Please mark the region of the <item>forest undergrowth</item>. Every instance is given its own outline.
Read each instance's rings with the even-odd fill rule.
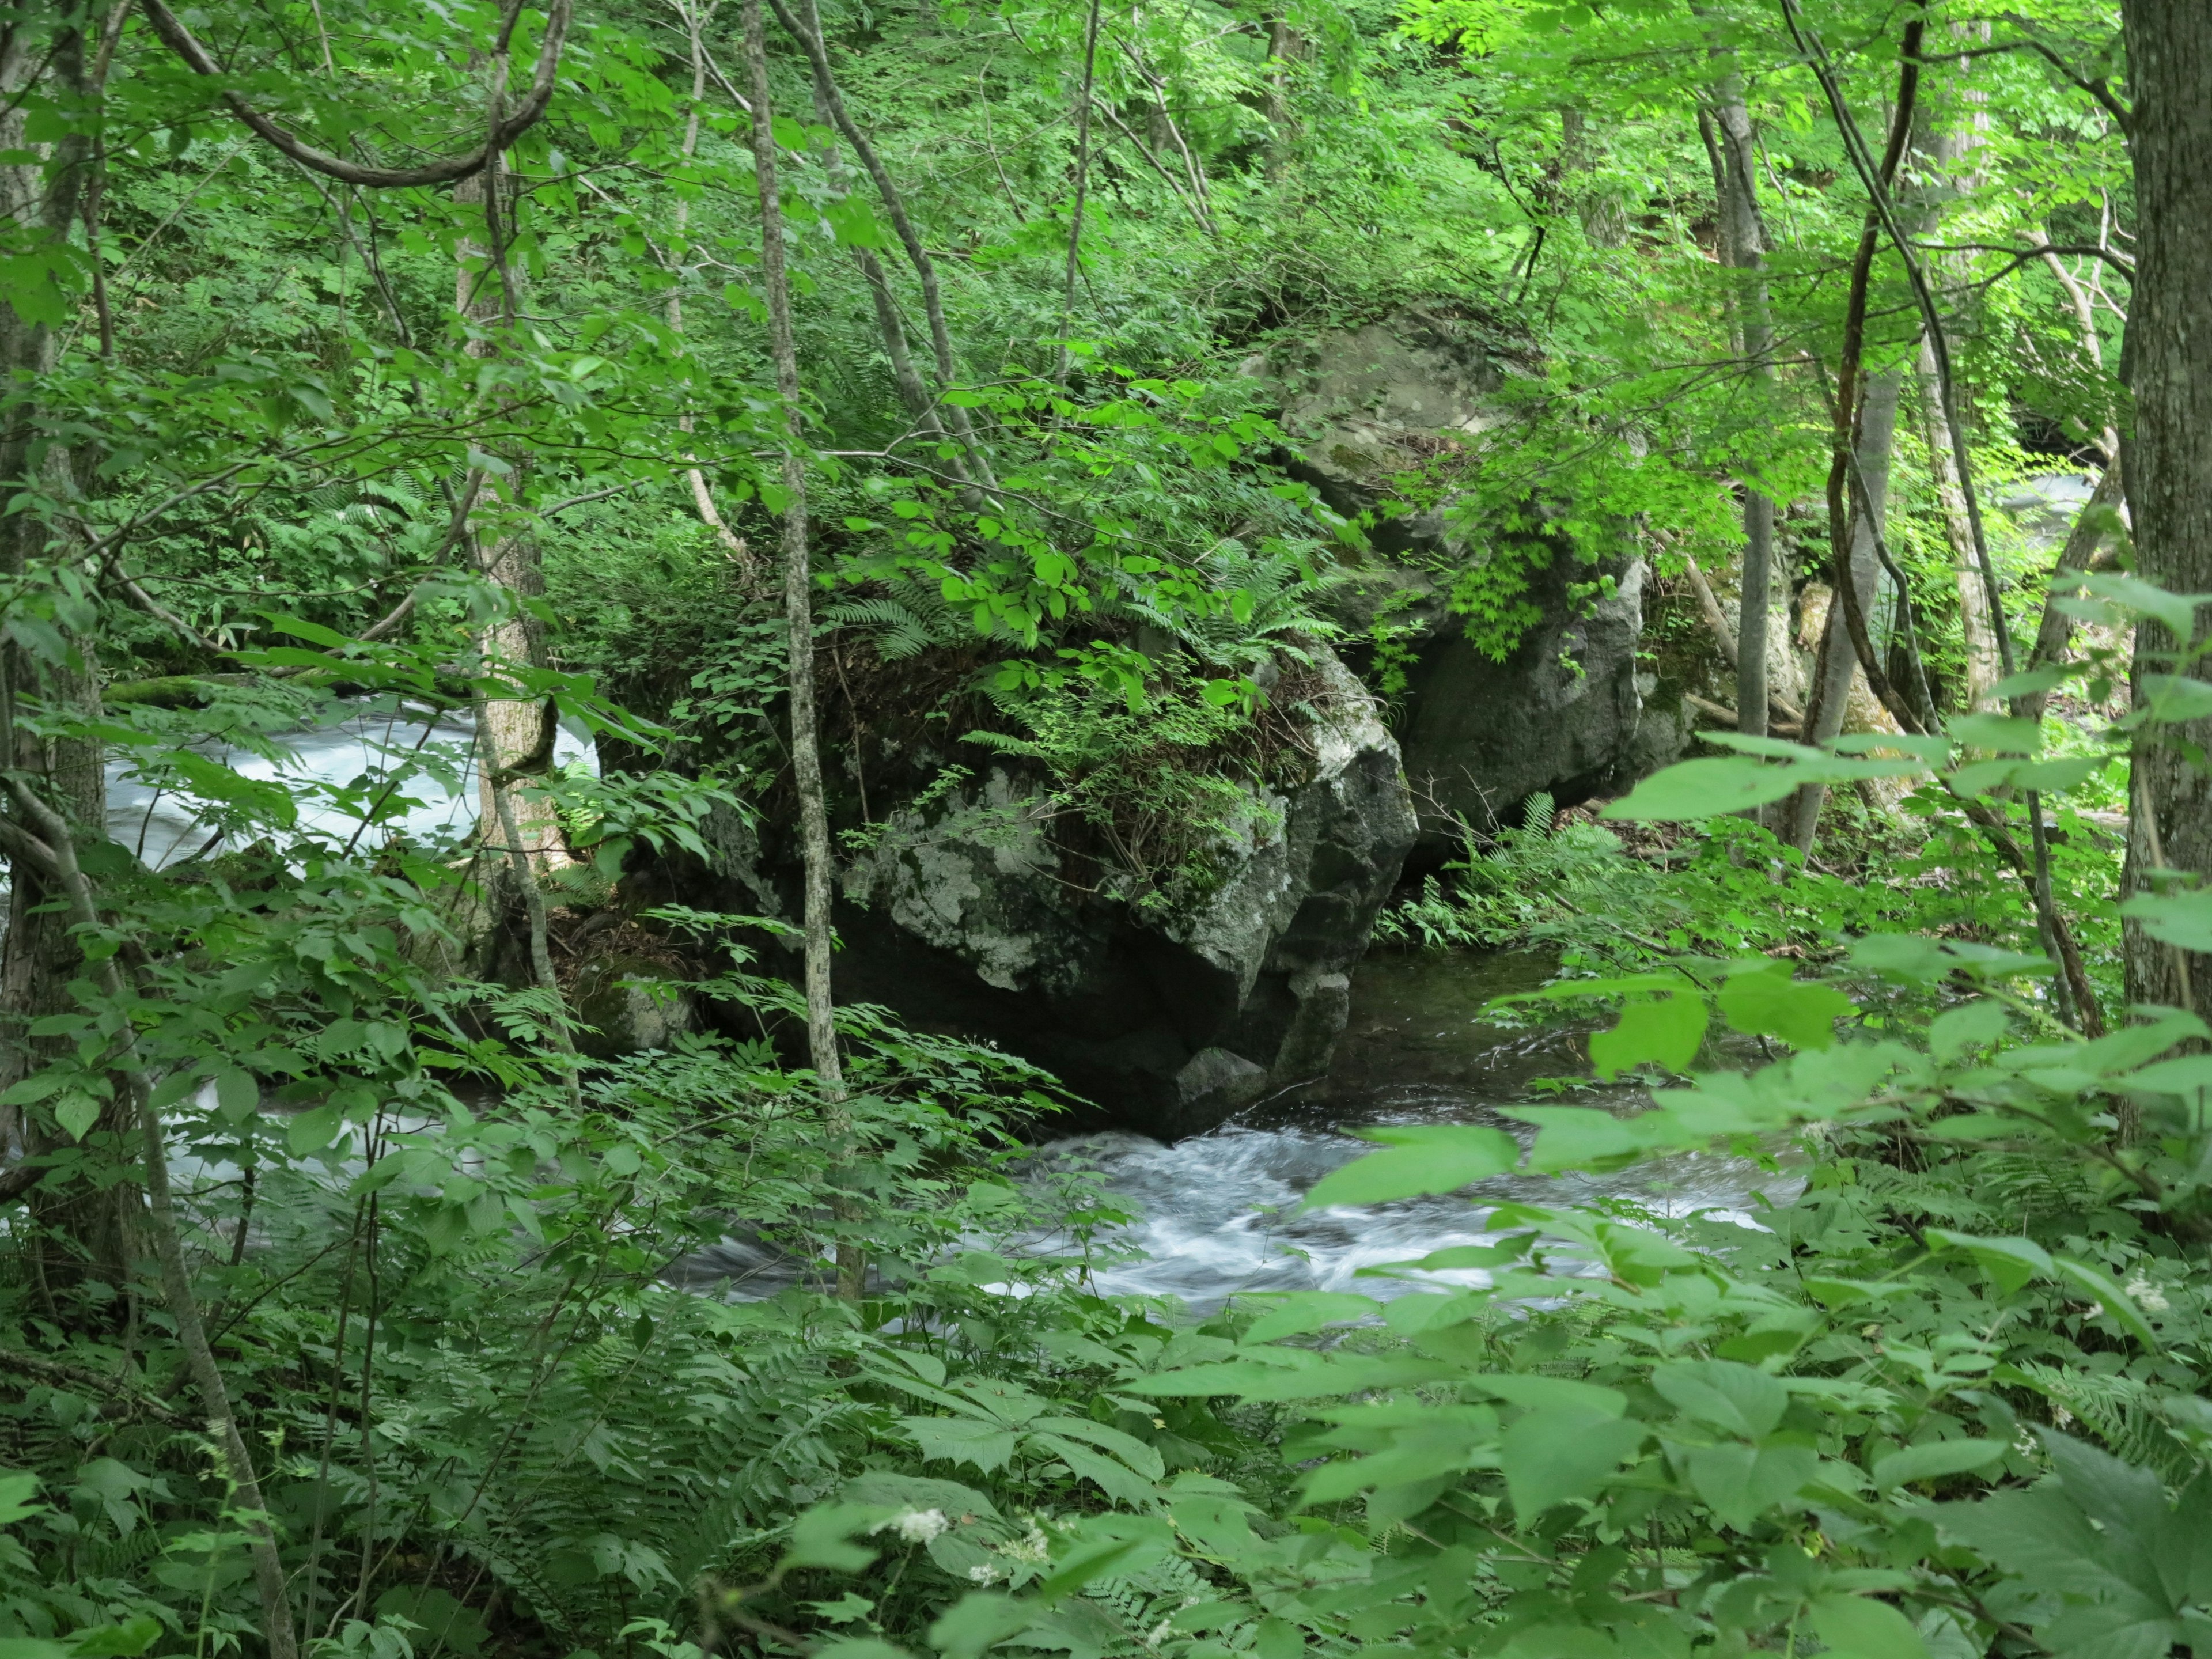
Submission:
[[[0,36],[0,1659],[961,1659],[1042,1651],[1081,1659],[2148,1658],[2212,1652],[2212,824],[2203,775],[2212,738],[2212,28],[2201,0],[1607,0],[1088,1],[583,0],[173,7],[165,0],[7,0]],[[1309,780],[1354,704],[1410,732],[1430,667],[1453,651],[1564,731],[1611,697],[1617,800],[1464,828],[1464,855],[1384,913],[1384,947],[1553,951],[1559,976],[1498,1017],[1590,1026],[1587,1073],[1641,1109],[1580,1105],[1582,1077],[1472,1121],[1393,1125],[1303,1197],[1312,1211],[1462,1194],[1485,1240],[1365,1270],[1370,1291],[1234,1296],[1218,1313],[1099,1291],[1125,1215],[1098,1180],[1024,1164],[1070,1097],[1027,1062],[832,996],[835,908],[853,860],[991,772],[1122,936],[1180,925]],[[1566,1195],[1655,1158],[1727,1157],[1805,1170],[1802,1192],[1739,1219]],[[614,1060],[577,1007],[592,939],[651,957],[672,1035]],[[2046,536],[1997,497],[2056,478],[2083,495]],[[358,727],[360,765],[306,766],[303,748]],[[1595,662],[1600,612],[1632,642]]]

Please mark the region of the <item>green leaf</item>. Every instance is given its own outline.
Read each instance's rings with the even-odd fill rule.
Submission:
[[[1793,793],[1803,779],[1787,766],[1771,766],[1753,758],[1700,757],[1668,767],[1638,785],[1626,797],[1609,804],[1600,814],[1604,818],[1648,821],[1695,821],[1741,811],[1778,800]]]
[[[1164,1518],[1111,1514],[1090,1517],[1082,1523],[1073,1547],[1057,1563],[1039,1589],[1047,1601],[1064,1596],[1109,1573],[1127,1576],[1174,1550],[1175,1535]]]
[[[1906,1447],[1876,1459],[1871,1471],[1876,1486],[1885,1490],[1917,1480],[1935,1479],[1984,1468],[2002,1458],[2008,1449],[2005,1442],[1990,1439],[1960,1438],[1929,1442]]]
[[[40,1477],[30,1473],[9,1473],[0,1475],[0,1526],[11,1525],[37,1513],[43,1512],[46,1506],[34,1501],[40,1483]]]
[[[1383,1305],[1373,1298],[1344,1292],[1312,1291],[1287,1293],[1274,1300],[1243,1336],[1245,1343],[1265,1343],[1285,1336],[1308,1334],[1334,1323],[1371,1320],[1379,1315]]]
[[[1830,986],[1794,981],[1789,962],[1778,960],[1731,974],[1718,994],[1717,1002],[1731,1029],[1747,1035],[1776,1036],[1801,1049],[1825,1050],[1834,1043],[1834,1022],[1856,1012],[1850,997]]]
[[[1284,1368],[1249,1361],[1205,1365],[1136,1380],[1125,1386],[1129,1393],[1149,1395],[1237,1395],[1253,1401],[1280,1401],[1326,1398],[1381,1389],[1413,1386],[1454,1377],[1457,1368],[1431,1360],[1362,1356],[1324,1360],[1316,1354],[1312,1364]]]
[[[1788,1409],[1788,1389],[1773,1376],[1745,1365],[1720,1359],[1662,1364],[1652,1372],[1652,1384],[1665,1399],[1697,1420],[1751,1440],[1759,1440],[1773,1431]]]
[[[1054,1434],[1031,1433],[1025,1443],[1032,1448],[1040,1447],[1060,1459],[1079,1477],[1089,1480],[1116,1503],[1134,1507],[1146,1507],[1156,1500],[1158,1495],[1151,1483],[1118,1462]]]
[[[790,1567],[815,1567],[840,1571],[856,1571],[873,1563],[878,1552],[849,1541],[852,1534],[884,1519],[882,1508],[839,1503],[816,1506],[800,1513],[794,1520],[784,1561]]]
[[[1923,1235],[1930,1245],[1939,1249],[1957,1249],[1970,1255],[2004,1296],[2014,1294],[2033,1278],[2051,1276],[2053,1260],[2041,1247],[2025,1238],[1978,1237],[1930,1228]]]
[[[1869,1597],[1832,1595],[1820,1597],[1812,1603],[1811,1614],[1814,1631],[1838,1659],[1929,1659],[1927,1646],[1912,1624],[1898,1608]]]
[[[2032,719],[1984,714],[1955,716],[1945,722],[1945,733],[1955,745],[2002,754],[2032,756],[2040,751],[2041,738],[2039,723]]]
[[[78,1090],[69,1090],[56,1100],[53,1109],[57,1122],[72,1142],[79,1142],[97,1121],[102,1109],[102,1103],[92,1095]]]
[[[2212,684],[2197,678],[2161,674],[2144,674],[2140,682],[2143,693],[2143,704],[2154,723],[2175,724],[2212,717]]]
[[[899,1425],[916,1444],[925,1460],[968,1463],[985,1474],[1007,1467],[1017,1444],[1017,1431],[996,1424],[963,1417],[915,1417],[900,1418]]]
[[[928,1641],[949,1659],[973,1659],[997,1643],[1029,1627],[1033,1616],[1031,1609],[1002,1595],[972,1591],[937,1618],[928,1629]]]
[[[1951,1062],[1967,1049],[1991,1045],[2001,1040],[2008,1028],[2008,1012],[2004,1004],[1990,999],[1979,999],[1941,1013],[1930,1024],[1929,1034],[1929,1052],[1940,1061]]]
[[[1370,1129],[1364,1137],[1386,1142],[1392,1150],[1365,1156],[1324,1177],[1305,1195],[1305,1207],[1313,1210],[1339,1205],[1364,1205],[1448,1192],[1516,1169],[1521,1162],[1521,1147],[1510,1133],[1495,1128],[1463,1125],[1429,1125]]]
[[[1684,1072],[1696,1060],[1711,1016],[1702,996],[1679,992],[1625,1005],[1617,1025],[1609,1031],[1595,1034],[1590,1040],[1590,1056],[1601,1079],[1610,1081],[1621,1071],[1645,1063],[1656,1063],[1672,1072]]]
[[[260,1089],[258,1081],[247,1073],[234,1068],[227,1068],[216,1073],[214,1079],[218,1114],[228,1122],[234,1124],[240,1122],[258,1110],[260,1102]]]
[[[1030,1425],[1032,1434],[1051,1434],[1085,1442],[1107,1450],[1150,1482],[1165,1479],[1165,1468],[1160,1454],[1154,1446],[1126,1431],[1084,1419],[1060,1417],[1038,1419]]]
[[[1622,1462],[1639,1450],[1648,1432],[1642,1423],[1589,1409],[1569,1407],[1526,1412],[1505,1428],[1500,1444],[1500,1463],[1516,1513],[1525,1524],[1557,1504],[1595,1495]]]
[[[1816,1478],[1819,1471],[1819,1455],[1810,1447],[1787,1445],[1755,1447],[1738,1443],[1695,1448],[1686,1461],[1691,1486],[1720,1520],[1740,1531],[1749,1531],[1767,1510],[1791,1498]]]
[[[293,1156],[303,1158],[326,1151],[344,1125],[343,1113],[338,1107],[325,1105],[293,1116],[287,1127],[287,1145]]]
[[[2137,921],[2151,938],[2190,951],[2212,952],[2212,890],[2155,894],[2140,894],[2124,902],[2118,908],[2123,918]]]
[[[2066,1257],[2051,1258],[2052,1274],[2061,1283],[2092,1296],[2118,1326],[2148,1348],[2157,1349],[2163,1346],[2137,1304],[2108,1273],[2091,1265]]]

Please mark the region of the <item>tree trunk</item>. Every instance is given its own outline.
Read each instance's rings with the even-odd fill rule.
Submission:
[[[1929,465],[1946,537],[1952,551],[1956,593],[1966,657],[1966,686],[1962,702],[1972,709],[1986,711],[1995,708],[1991,690],[2002,677],[2001,657],[1985,583],[1982,578],[1964,494],[1953,459],[1954,435],[1942,406],[1932,347],[1923,339],[1919,350],[1918,372],[1929,452]]]
[[[850,1139],[832,992],[832,862],[817,718],[806,472],[800,450],[800,391],[777,175],[778,167],[760,0],[744,0],[744,26],[752,101],[752,137],[762,224],[762,272],[769,322],[769,342],[784,422],[780,480],[785,497],[782,550],[789,700],[789,737],[805,866],[804,982],[810,1054],[827,1112],[833,1146]],[[839,1292],[849,1301],[860,1298],[866,1264],[856,1247],[841,1243],[837,1253]]]
[[[531,698],[488,698],[480,702],[479,826],[487,841],[505,841],[502,821],[511,817],[519,848],[535,872],[572,861],[550,796],[514,781],[550,768],[553,714],[549,702]],[[465,350],[474,359],[491,359],[500,348],[489,331],[503,327],[514,313],[513,270],[504,257],[507,171],[496,156],[489,165],[454,186],[454,202],[484,214],[485,240],[464,236],[457,245],[456,310],[473,328]],[[527,529],[511,529],[495,537],[479,553],[479,572],[511,598],[508,614],[482,630],[476,644],[489,672],[544,666],[547,659],[544,625],[530,607],[545,591],[536,536]],[[526,478],[523,456],[505,456],[512,469],[502,480],[485,480],[485,487],[519,502]]]
[[[1850,575],[1862,615],[1873,616],[1881,580],[1875,542],[1883,523],[1905,370],[1900,364],[1871,377],[1867,385],[1856,449],[1856,465],[1867,497],[1853,519]],[[1832,599],[1823,630],[1802,741],[1817,746],[1832,741],[1842,732],[1852,690],[1859,673],[1857,658],[1849,638],[1845,600],[1839,592]],[[1802,786],[1794,801],[1791,838],[1800,850],[1809,853],[1815,841],[1820,811],[1827,793],[1823,784]]]
[[[1715,86],[1715,100],[1723,169],[1720,216],[1731,264],[1750,274],[1741,291],[1741,311],[1743,354],[1759,397],[1771,398],[1774,380],[1771,310],[1764,269],[1766,243],[1757,202],[1755,137],[1740,77],[1731,71]],[[1747,538],[1739,584],[1740,608],[1736,669],[1739,730],[1747,735],[1765,734],[1771,679],[1768,665],[1774,514],[1772,500],[1747,484],[1741,517]]]
[[[2133,106],[2130,136],[2139,237],[2124,374],[2133,394],[2134,420],[2122,443],[2139,574],[2177,593],[2212,592],[2212,8],[2201,0],[2124,0],[2123,11]],[[2134,761],[2137,809],[2131,816],[2124,891],[2145,890],[2158,865],[2212,879],[2212,781],[2188,751],[2212,752],[2212,720],[2148,729],[2139,736]],[[2186,1006],[2212,1015],[2212,974],[2203,959],[2160,945],[2131,924],[2126,930],[2127,996],[2130,1002]],[[2179,645],[2161,625],[2146,621],[2136,628],[2136,675],[2172,671],[2166,655]]]
[[[76,494],[70,450],[42,442],[34,391],[58,366],[59,341],[52,321],[74,302],[58,283],[43,295],[27,289],[0,309],[0,374],[33,392],[6,407],[0,452],[0,572],[35,589],[40,571],[70,561],[74,535],[40,510],[40,498],[67,501]],[[74,662],[35,655],[18,644],[0,645],[0,768],[28,774],[47,805],[87,840],[106,837],[105,753],[98,739],[34,736],[21,720],[29,703],[96,720],[100,702],[92,640],[78,635]],[[71,1050],[70,1040],[30,1036],[33,1022],[78,1008],[69,988],[86,972],[71,915],[52,908],[63,896],[23,860],[11,863],[7,933],[0,945],[0,1090]],[[30,1186],[33,1265],[50,1304],[78,1285],[123,1286],[142,1248],[142,1195],[136,1182],[92,1179],[52,1175]],[[0,152],[37,155],[26,126],[41,118],[80,122],[89,87],[84,13],[61,3],[32,4],[0,38]],[[21,241],[65,244],[79,213],[93,155],[88,122],[46,145],[46,158],[0,164],[0,214]],[[127,1094],[120,1090],[84,1137],[90,1167],[106,1176],[135,1162],[137,1127]],[[29,1115],[5,1125],[9,1155],[37,1157],[67,1143]],[[48,313],[27,322],[21,311]]]

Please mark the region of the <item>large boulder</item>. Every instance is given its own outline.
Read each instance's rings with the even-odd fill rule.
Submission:
[[[1208,850],[1211,879],[1172,900],[1138,895],[1063,848],[1047,782],[1021,760],[998,759],[960,782],[884,812],[839,873],[835,988],[841,1000],[882,1003],[915,1028],[986,1039],[1048,1068],[1113,1123],[1171,1139],[1206,1130],[1271,1091],[1325,1073],[1348,1013],[1349,975],[1416,833],[1397,747],[1366,690],[1331,653],[1315,652],[1318,694],[1302,697],[1304,762],[1296,779],[1279,788],[1254,785],[1241,831]],[[728,907],[796,915],[796,884],[790,859],[733,821],[724,825],[715,862]]]
[[[1644,565],[1630,553],[1588,563],[1562,541],[1535,534],[1499,549],[1469,546],[1446,498],[1422,511],[1378,514],[1370,537],[1374,556],[1343,589],[1338,613],[1352,640],[1373,639],[1379,621],[1394,638],[1404,680],[1395,721],[1407,775],[1419,814],[1421,861],[1433,864],[1469,828],[1483,831],[1516,819],[1528,796],[1544,792],[1563,806],[1624,787],[1648,760],[1656,736],[1642,724],[1636,655],[1641,635]],[[1322,331],[1279,346],[1247,367],[1275,389],[1284,430],[1297,447],[1290,465],[1347,515],[1372,512],[1390,500],[1394,480],[1507,418],[1497,396],[1510,365],[1474,321],[1412,309],[1357,328]],[[1499,659],[1449,603],[1452,572],[1492,556],[1511,556],[1528,569],[1527,598],[1541,614]]]

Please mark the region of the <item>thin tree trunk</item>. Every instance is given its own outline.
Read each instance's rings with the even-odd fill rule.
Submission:
[[[2139,240],[2123,375],[2132,391],[2135,422],[2122,441],[2138,574],[2174,592],[2212,592],[2212,8],[2200,0],[2124,0],[2123,10],[2133,111],[2130,135]],[[2212,880],[2212,786],[2200,757],[2212,750],[2212,720],[2142,730],[2133,758],[2141,809],[2132,815],[2124,891],[2150,890],[2154,844],[2171,869]],[[2185,1006],[2212,1015],[2212,970],[2164,947],[2130,923],[2125,945],[2128,997],[2131,1002]],[[2136,627],[2136,675],[2172,672],[2170,653],[2183,646],[2162,625],[2146,620]]]
[[[1923,338],[1919,349],[1917,364],[1929,454],[1928,460],[1940,514],[1953,556],[1954,574],[1966,659],[1966,686],[1964,704],[1973,709],[1986,710],[1995,706],[1991,690],[2004,675],[1986,584],[1983,582],[1960,478],[1952,459],[1954,438],[1941,397],[1932,346]]]
[[[1080,252],[1090,171],[1091,118],[1097,38],[1100,22],[1100,0],[1091,0],[1086,20],[1082,75],[1077,104],[1078,137],[1070,228],[1067,244],[1060,323],[1061,341],[1058,353],[1054,380],[1064,386],[1072,367],[1072,354],[1067,337],[1073,326],[1080,266]]]
[[[1866,323],[1879,226],[1871,209],[1865,214],[1850,272],[1832,417],[1832,453],[1826,490],[1832,595],[1806,720],[1806,742],[1831,742],[1841,729],[1857,652],[1844,647],[1860,643],[1876,586],[1871,567],[1882,557],[1886,499],[1902,370],[1880,375],[1869,386],[1863,370]],[[1906,21],[1900,42],[1899,84],[1878,176],[1886,184],[1895,178],[1910,140],[1919,97],[1918,52],[1925,25],[1917,15]],[[1826,787],[1802,787],[1793,801],[1792,840],[1808,855],[1814,842]],[[1909,622],[1909,595],[1900,595],[1901,613]]]
[[[800,11],[795,16],[784,0],[769,0],[781,26],[799,41],[807,56],[834,125],[853,149],[875,185],[896,232],[919,278],[936,362],[940,396],[957,384],[956,365],[936,268],[907,211],[904,199],[876,150],[853,120],[837,88],[829,59],[817,8],[813,0],[800,0]],[[966,448],[971,473],[984,490],[995,492],[997,485],[988,455],[977,439],[966,408],[948,403],[946,414],[955,435]]]
[[[1897,421],[1905,371],[1900,364],[1870,377],[1860,415],[1855,465],[1861,485],[1858,510],[1852,514],[1848,575],[1862,612],[1872,613],[1881,579],[1876,549],[1885,516]],[[1802,741],[1815,746],[1830,743],[1841,733],[1860,668],[1848,635],[1845,600],[1839,590],[1832,599],[1823,629]],[[1816,784],[1802,787],[1794,802],[1791,839],[1802,852],[1812,851],[1826,787]]]
[[[1290,93],[1290,65],[1303,52],[1302,39],[1285,16],[1278,15],[1268,21],[1269,36],[1267,52],[1267,74],[1265,112],[1270,128],[1263,166],[1264,176],[1268,184],[1279,184],[1286,173],[1296,135]]]
[[[510,819],[532,874],[572,862],[553,800],[544,789],[517,786],[521,779],[540,775],[550,767],[554,716],[549,704],[538,698],[479,699],[479,718],[483,724],[479,782],[479,823],[484,835],[505,834],[499,827]],[[501,350],[494,334],[504,335],[514,316],[514,273],[505,256],[501,212],[508,173],[496,155],[483,169],[455,185],[455,204],[482,210],[484,240],[465,236],[457,244],[456,310],[472,328],[465,350],[471,358],[489,360]],[[503,531],[479,552],[479,572],[512,599],[506,616],[483,629],[476,645],[488,669],[543,667],[547,659],[544,629],[529,604],[544,594],[541,556],[534,532],[520,527]],[[526,483],[524,457],[507,456],[511,469],[502,483],[488,482],[518,503]]]
[[[762,271],[769,323],[769,341],[784,424],[780,480],[785,498],[782,555],[788,677],[789,735],[805,868],[804,982],[810,1055],[829,1115],[830,1139],[842,1146],[850,1133],[836,1034],[831,978],[832,863],[817,719],[806,477],[799,445],[800,390],[777,174],[778,165],[760,0],[744,0],[744,27],[753,104],[752,137],[762,223]],[[839,1293],[850,1301],[860,1298],[866,1264],[855,1246],[838,1246]]]
[[[1762,401],[1771,399],[1775,380],[1770,303],[1764,269],[1767,246],[1757,202],[1755,137],[1740,76],[1731,70],[1715,85],[1715,111],[1718,121],[1725,191],[1720,208],[1732,265],[1749,274],[1741,291],[1740,311],[1743,351],[1756,393]],[[1746,544],[1739,583],[1740,609],[1736,663],[1738,729],[1747,735],[1765,734],[1770,690],[1769,652],[1774,505],[1769,497],[1747,483],[1742,511]]]

